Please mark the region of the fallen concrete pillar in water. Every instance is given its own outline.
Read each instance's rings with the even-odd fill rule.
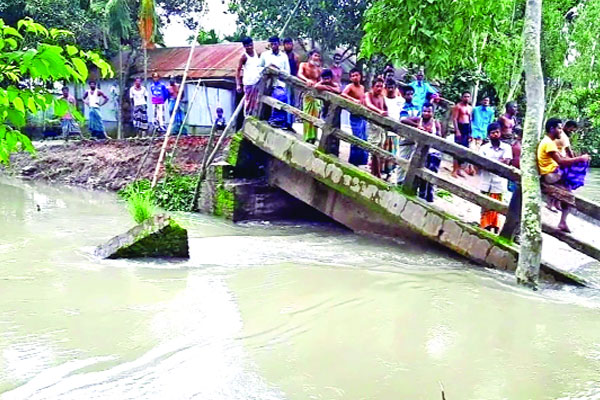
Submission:
[[[189,258],[188,236],[187,231],[166,215],[158,215],[134,227],[125,233],[114,237],[104,244],[96,248],[95,255],[99,257],[115,259],[120,258],[138,258],[153,257],[176,258]]]

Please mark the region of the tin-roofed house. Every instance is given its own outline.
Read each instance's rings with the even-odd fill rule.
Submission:
[[[191,109],[186,124],[192,133],[201,133],[209,130],[215,118],[217,106],[223,108],[225,119],[232,115],[236,104],[236,73],[240,57],[244,52],[242,44],[235,42],[196,46],[190,65],[182,104],[185,110]],[[191,47],[179,47],[175,48],[159,48],[148,50],[148,59],[146,88],[152,83],[151,74],[157,72],[164,84],[168,86],[170,77],[174,77],[179,85],[183,76]],[[101,108],[101,115],[108,131],[115,137],[117,117],[118,81],[118,56],[111,61],[115,72],[115,78],[97,81],[99,87],[111,100]],[[129,70],[124,75],[127,82],[124,86],[124,99],[136,77],[144,77],[143,54],[138,51],[133,62],[129,62]],[[129,108],[127,104],[123,108],[123,125],[126,132],[131,132]],[[266,48],[267,42],[255,42],[255,49],[261,54]],[[85,88],[79,87],[73,89],[77,99],[81,101]],[[150,103],[148,110],[149,121],[153,121],[154,111]],[[126,61],[131,54],[124,53],[123,57]],[[194,96],[197,86],[199,92]],[[86,118],[88,113],[87,106],[85,112]],[[200,86],[196,85],[200,80]]]

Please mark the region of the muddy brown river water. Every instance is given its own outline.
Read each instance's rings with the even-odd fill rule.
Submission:
[[[447,399],[600,399],[600,294],[597,290],[547,285],[536,293],[516,286],[511,275],[485,270],[424,243],[404,243],[355,235],[334,225],[248,223],[239,225],[203,215],[179,214],[176,218],[190,230],[191,260],[183,262],[100,260],[92,256],[94,246],[133,225],[125,207],[114,194],[4,180],[0,181],[0,399],[440,399],[440,384],[444,387]],[[600,199],[600,175],[594,174],[585,194]]]

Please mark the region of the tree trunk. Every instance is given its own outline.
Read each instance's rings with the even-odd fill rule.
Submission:
[[[526,81],[526,98],[527,108],[523,132],[521,164],[522,180],[522,209],[520,254],[516,272],[517,282],[535,288],[537,287],[541,258],[542,243],[541,232],[541,206],[542,202],[540,186],[540,178],[537,165],[537,151],[538,139],[542,129],[544,110],[545,106],[543,74],[541,66],[540,43],[542,0],[527,0],[523,34],[524,38],[524,56],[523,63]]]
[[[120,44],[119,53],[119,80],[118,97],[117,106],[117,139],[123,139],[122,120],[123,120],[122,115],[122,110],[123,88],[124,85],[123,80],[123,63],[122,54],[123,46],[124,45]]]
[[[144,46],[143,52],[144,62],[144,70],[143,85],[148,92],[149,92],[149,90],[147,86],[148,63],[147,49],[147,45],[145,43]]]

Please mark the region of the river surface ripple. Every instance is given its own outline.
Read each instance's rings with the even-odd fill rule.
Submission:
[[[178,214],[177,219],[190,230],[191,260],[183,262],[100,260],[91,255],[96,245],[132,226],[125,206],[112,194],[3,180],[0,185],[0,399],[439,399],[442,385],[448,399],[600,399],[600,295],[595,290],[550,285],[535,293],[516,286],[513,276],[480,268],[426,243],[408,243],[355,235],[334,225],[248,223],[237,225],[203,215]],[[600,195],[600,184],[586,189],[591,196]]]

